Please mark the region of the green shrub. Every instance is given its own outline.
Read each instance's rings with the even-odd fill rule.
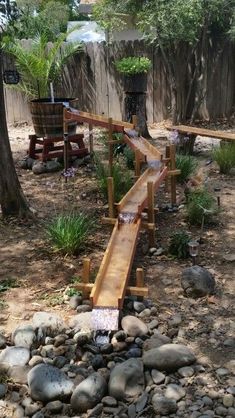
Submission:
[[[194,174],[198,166],[198,162],[197,162],[196,158],[193,157],[189,155],[176,154],[176,168],[181,170],[181,174],[177,176],[177,181],[181,183],[182,184]]]
[[[203,217],[204,215],[204,222],[209,224],[212,220],[214,215],[217,213],[218,209],[214,197],[205,189],[198,189],[193,191],[188,194],[187,207],[186,206],[189,223],[195,225],[201,225]]]
[[[63,254],[70,255],[77,254],[80,249],[84,247],[85,242],[93,226],[93,221],[87,216],[82,213],[73,213],[59,215],[50,222],[46,227],[46,231],[54,247],[57,251],[61,251]]]
[[[113,180],[114,184],[114,196],[115,202],[118,202],[127,192],[131,187],[132,185],[132,179],[129,171],[124,169],[118,162],[113,164],[112,173]],[[107,165],[101,162],[99,158],[96,153],[95,158],[96,174],[97,176],[99,188],[105,199],[109,198],[108,197],[108,181],[107,179],[109,175],[109,170]]]
[[[225,143],[227,144],[222,144],[222,146],[214,149],[212,154],[212,158],[216,161],[220,168],[220,173],[224,174],[228,174],[230,172],[231,168],[235,167],[235,145],[234,143],[230,144]]]
[[[115,66],[117,70],[121,73],[128,75],[140,74],[141,73],[146,73],[150,70],[151,66],[151,60],[145,57],[141,57],[129,56],[131,57],[122,58],[122,59],[115,62]]]
[[[190,238],[189,234],[185,231],[177,231],[171,235],[170,240],[169,252],[173,255],[180,259],[184,259],[188,257],[189,255],[189,251],[188,244],[190,240]]]
[[[126,146],[123,153],[126,160],[126,164],[128,169],[134,169],[135,154],[133,150],[130,147]]]

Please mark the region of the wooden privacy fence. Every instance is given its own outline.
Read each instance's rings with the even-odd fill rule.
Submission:
[[[171,98],[167,73],[164,63],[159,52],[155,47],[147,45],[142,41],[127,42],[121,41],[109,45],[105,43],[87,43],[84,48],[84,52],[76,54],[65,69],[62,79],[55,87],[57,96],[78,97],[81,110],[104,115],[118,119],[122,119],[124,97],[122,81],[122,76],[115,70],[114,61],[125,56],[136,55],[143,55],[149,57],[152,62],[152,68],[149,72],[148,77],[147,100],[147,118],[149,123],[160,121],[168,117],[171,104]],[[215,72],[213,68],[217,51],[212,48],[208,54],[207,73],[207,81],[208,91],[205,97],[203,107],[203,113],[199,113],[199,117],[204,115],[205,105],[210,119],[218,117],[227,117],[231,115],[235,102],[235,46],[228,41],[216,65]],[[31,120],[27,102],[22,94],[11,89],[5,87],[5,98],[8,123],[19,123]],[[4,56],[4,69],[14,69],[14,64],[10,57]]]

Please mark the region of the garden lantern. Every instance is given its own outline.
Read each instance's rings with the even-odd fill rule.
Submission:
[[[199,245],[198,241],[192,240],[194,241],[190,241],[188,245],[189,247],[189,251],[191,258],[192,256],[193,261],[193,265],[196,265],[196,258],[198,255],[199,249]]]

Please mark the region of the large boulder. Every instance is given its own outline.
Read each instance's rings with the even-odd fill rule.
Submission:
[[[60,316],[53,313],[47,312],[36,312],[33,317],[32,321],[35,328],[39,328],[44,330],[47,336],[52,336],[52,337],[64,332],[66,330],[66,326],[63,320]]]
[[[136,317],[134,316],[128,315],[123,318],[121,322],[121,325],[126,334],[132,337],[140,337],[147,334],[148,332],[148,328],[145,323]]]
[[[73,410],[78,413],[86,412],[89,409],[91,409],[98,404],[105,395],[107,390],[107,385],[105,380],[101,374],[97,373],[93,373],[79,384],[74,391],[71,398],[71,405]]]
[[[9,365],[10,366],[25,366],[28,362],[30,358],[30,352],[28,348],[22,347],[7,347],[1,352],[0,357],[0,363],[5,363]]]
[[[46,364],[39,364],[32,368],[28,375],[28,382],[30,394],[32,398],[36,401],[40,401],[44,403],[47,403],[54,400],[63,400],[69,397],[73,391],[74,385],[72,381],[68,378],[66,374],[59,369],[53,366]]]
[[[119,400],[125,399],[137,396],[143,392],[144,388],[144,378],[143,363],[141,359],[135,358],[131,358],[126,361],[122,363],[115,366],[111,372],[110,376],[109,385],[109,395]]]
[[[35,332],[33,327],[30,325],[23,325],[16,328],[12,335],[12,340],[15,346],[25,347],[27,348],[31,348],[32,345],[36,338]]]
[[[168,371],[170,372],[178,369],[181,367],[189,365],[195,362],[196,359],[195,356],[191,350],[185,346],[180,344],[165,344],[160,347],[146,351],[143,355],[143,361],[144,365],[148,368]]]
[[[187,296],[192,297],[202,297],[214,293],[215,287],[215,280],[210,272],[204,268],[200,266],[195,265],[187,268],[183,270],[182,274],[181,283],[183,289]]]

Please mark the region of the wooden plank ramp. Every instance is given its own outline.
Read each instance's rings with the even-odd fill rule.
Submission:
[[[125,130],[124,140],[130,147],[130,148],[134,150],[134,152],[137,148],[141,154],[146,157],[146,162],[150,162],[154,160],[162,160],[163,156],[161,152],[158,150],[144,138],[140,136],[140,138],[135,131]]]
[[[188,134],[198,135],[208,137],[220,139],[224,140],[228,140],[235,141],[235,134],[234,132],[230,132],[218,130],[219,131],[202,128],[200,128],[192,126],[182,125],[177,125],[173,126],[166,126],[167,129],[173,131],[178,131],[179,133]]]
[[[107,248],[94,285],[90,296],[94,307],[111,308],[121,309],[122,308],[125,292],[131,269],[136,247],[138,235],[140,228],[141,221],[139,218],[137,222],[129,224],[119,224],[118,219],[115,225]]]

